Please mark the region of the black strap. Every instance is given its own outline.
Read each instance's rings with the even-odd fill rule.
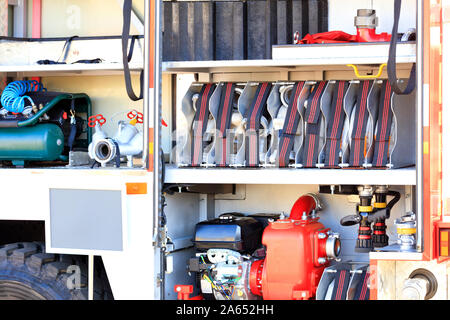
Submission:
[[[37,61],[37,64],[42,65],[49,65],[62,64],[66,64],[66,62],[59,62],[51,60],[45,59],[46,60],[41,60]]]
[[[74,142],[76,137],[77,129],[77,127],[75,115],[75,101],[73,98],[71,101],[71,107],[70,126],[70,133],[68,138],[68,142],[69,150],[72,151]]]
[[[305,167],[315,167],[318,157],[321,120],[322,121],[320,106],[320,103],[322,96],[325,91],[326,81],[320,81],[314,88],[308,99],[307,104],[305,115],[305,122],[307,126],[305,134],[305,143],[303,147],[302,164]]]
[[[129,66],[129,60],[131,60],[132,51],[131,49],[129,54],[128,51],[128,45],[130,34],[131,17],[132,7],[132,0],[124,0],[123,13],[123,21],[122,44],[122,51],[124,70],[124,74],[126,89],[128,95],[131,100],[136,101],[143,99],[143,89],[144,71],[142,70],[140,74],[140,93],[137,97],[132,87],[131,74]],[[133,37],[132,45],[132,49],[134,48],[135,37]]]
[[[368,97],[373,81],[369,80],[361,82],[359,86],[357,102],[355,106],[354,121],[351,137],[352,139],[350,149],[350,156],[349,163],[351,167],[360,167],[364,163],[366,147],[366,141],[365,141],[369,112],[367,107],[367,103]]]
[[[216,122],[216,126],[218,135],[216,138],[216,142],[220,147],[218,153],[216,150],[216,164],[222,167],[227,164],[226,154],[227,144],[227,138],[226,133],[229,128],[230,130],[234,96],[235,84],[231,83],[225,83],[223,86]]]
[[[110,140],[115,144],[116,148],[116,151],[115,164],[117,168],[120,168],[120,161],[121,155],[119,146],[118,142],[112,139]]]
[[[66,53],[73,39],[78,38],[78,36],[73,36],[69,38],[68,38],[65,43],[60,56],[57,61],[58,62],[60,62],[62,56],[64,61],[66,57]]]
[[[333,98],[330,113],[330,117],[329,123],[327,129],[327,139],[325,149],[325,165],[328,167],[337,167],[339,162],[339,155],[341,147],[341,140],[345,117],[344,104],[344,97],[349,85],[348,81],[337,81],[333,91]]]
[[[96,59],[92,59],[78,60],[70,64],[78,64],[80,63],[83,64],[95,64],[102,63],[103,61],[103,59],[99,58],[94,58]],[[46,60],[41,60],[37,61],[37,64],[42,65],[47,65],[64,64],[68,64],[65,62],[59,62],[51,60],[45,59]]]
[[[129,63],[130,61],[131,63],[132,55],[133,57],[135,43],[138,38],[135,34],[134,36],[131,37],[131,42],[127,58]]]
[[[49,60],[48,59],[42,60],[37,61],[38,64],[43,65],[65,64],[67,63],[64,61],[66,57],[66,53],[73,39],[78,38],[78,36],[73,36],[71,37],[66,39],[66,41],[64,45],[61,53],[60,56],[57,61]],[[62,57],[63,59],[63,61],[59,61],[61,60]]]
[[[101,166],[100,162],[99,162],[95,160],[94,161],[91,166],[90,168],[92,169],[96,167],[100,167]]]
[[[209,101],[215,89],[216,85],[214,84],[204,84],[199,94],[199,98],[196,102],[196,111],[192,128],[193,132],[192,136],[193,136],[191,155],[191,166],[199,166],[203,161],[203,155],[204,143],[203,138],[207,127],[209,115]]]
[[[291,92],[290,100],[289,101],[283,128],[281,131],[280,136],[278,149],[279,157],[279,167],[285,167],[289,166],[289,161],[290,153],[294,145],[294,140],[298,127],[300,120],[300,115],[298,111],[298,100],[300,96],[302,90],[304,86],[304,81],[295,84]]]
[[[341,268],[343,269],[338,269],[335,275],[334,285],[331,300],[346,300],[348,288],[351,276],[350,271],[351,270],[347,269]]]
[[[94,59],[90,59],[78,60],[72,63],[72,64],[76,64],[80,63],[85,64],[96,64],[104,62],[102,61],[104,60],[100,58],[96,58]]]
[[[360,275],[355,274],[357,275],[354,276],[359,278],[357,283],[355,295],[354,294],[353,300],[369,300],[370,295],[369,282],[370,276],[369,272],[366,271],[368,270],[364,270]]]
[[[388,78],[394,92],[399,95],[405,95],[409,94],[414,90],[416,81],[416,64],[414,63],[411,69],[410,77],[407,85],[405,89],[401,90],[398,86],[397,82],[396,67],[396,53],[397,41],[398,27],[400,15],[401,7],[401,0],[394,0],[394,22],[392,31],[390,44],[389,51],[389,55],[387,67]]]

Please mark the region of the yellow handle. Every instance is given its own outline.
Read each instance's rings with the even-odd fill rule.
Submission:
[[[347,66],[352,67],[357,78],[364,79],[375,79],[380,77],[383,71],[383,68],[387,66],[387,64],[385,63],[380,65],[378,72],[376,75],[360,75],[358,70],[357,66],[352,64],[348,64]]]

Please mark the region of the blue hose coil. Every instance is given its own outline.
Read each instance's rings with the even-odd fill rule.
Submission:
[[[17,113],[22,113],[25,107],[26,99],[33,105],[35,105],[33,101],[30,97],[25,95],[28,92],[35,92],[46,91],[42,83],[35,80],[30,80],[28,81],[22,80],[9,83],[4,90],[1,96],[0,101],[3,107],[10,112]]]

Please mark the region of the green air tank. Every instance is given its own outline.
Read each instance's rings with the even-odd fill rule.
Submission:
[[[9,160],[18,164],[30,161],[52,161],[59,160],[64,148],[64,134],[59,126],[51,123],[43,123],[24,127],[4,128],[0,128],[0,160]]]

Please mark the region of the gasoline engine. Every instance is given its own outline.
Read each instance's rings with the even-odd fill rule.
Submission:
[[[341,248],[339,236],[321,223],[317,214],[321,207],[318,197],[314,194],[306,194],[298,199],[294,205],[288,218],[275,214],[261,214],[246,216],[235,213],[222,214],[219,218],[197,224],[194,241],[197,252],[195,258],[190,258],[188,270],[198,275],[202,294],[206,299],[229,300],[253,300],[257,299],[274,300],[302,300],[314,298],[322,273],[332,259],[338,260]]]

